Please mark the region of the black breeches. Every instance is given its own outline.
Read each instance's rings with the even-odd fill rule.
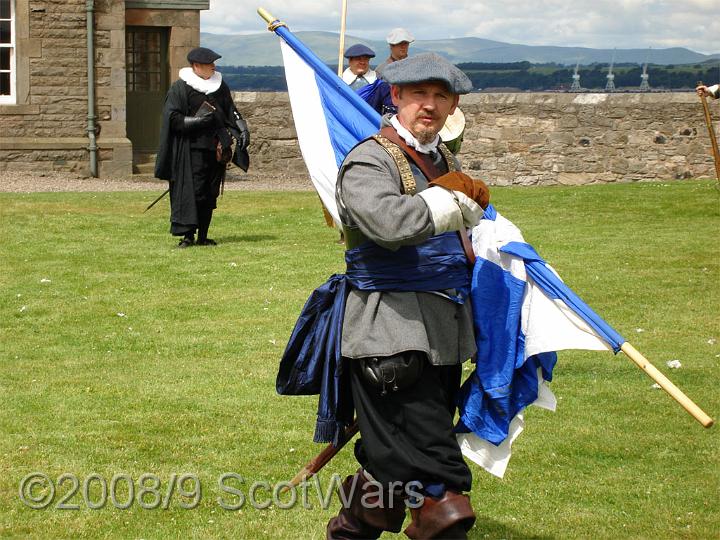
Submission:
[[[461,365],[443,366],[433,366],[424,358],[425,365],[416,383],[407,388],[382,394],[382,390],[372,386],[361,373],[360,360],[348,360],[351,364],[352,394],[362,438],[356,442],[355,454],[359,464],[381,483],[419,481],[425,486],[432,484],[443,484],[444,488],[461,492],[471,490],[472,475],[464,460],[452,429],[462,369]]]
[[[216,158],[215,151],[204,150],[200,149],[191,149],[191,156],[193,183],[196,205],[199,213],[203,209],[212,209],[216,208],[216,203],[224,170],[224,165],[217,162]]]

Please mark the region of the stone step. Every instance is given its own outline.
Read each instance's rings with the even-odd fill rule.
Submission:
[[[133,163],[133,174],[153,174],[155,165],[154,160],[153,162],[137,163]]]

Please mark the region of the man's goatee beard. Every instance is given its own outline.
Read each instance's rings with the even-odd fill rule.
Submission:
[[[429,131],[424,131],[416,136],[417,140],[422,144],[425,145],[430,143],[433,142],[437,134],[433,132]]]

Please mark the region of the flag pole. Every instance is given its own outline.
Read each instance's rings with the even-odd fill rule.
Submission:
[[[273,31],[280,26],[285,26],[285,24],[281,22],[266,10],[262,7],[258,7],[257,10],[258,15],[268,24],[268,30]],[[321,200],[321,206],[326,225],[331,228],[335,226],[334,219]],[[342,32],[344,32],[344,28],[345,6],[343,9],[343,21],[342,25],[343,27]],[[344,40],[344,36],[340,39]],[[342,51],[342,44],[341,49]]]
[[[339,441],[337,445],[329,444],[316,456],[307,463],[279,492],[283,493],[316,475],[359,431],[360,430],[356,419],[352,424],[347,427],[342,437]]]
[[[715,168],[717,180],[720,182],[720,153],[718,149],[718,145],[716,136],[712,122],[711,116],[706,97],[704,93],[699,96],[703,106],[705,118],[711,142],[712,152],[713,152]],[[702,81],[698,81],[698,86],[703,85]]]
[[[346,24],[347,8],[347,0],[342,0],[341,22],[340,33],[339,47],[338,62],[338,69],[337,74],[341,78],[344,70],[344,62],[343,57],[344,49]]]
[[[339,42],[338,65],[337,74],[341,78],[344,70],[344,62],[343,58],[345,38],[347,7],[347,0],[342,0],[341,18],[341,22]],[[330,213],[327,209],[324,204],[321,203],[326,224],[329,227],[334,227],[335,223]],[[341,230],[341,240],[343,234]]]
[[[714,424],[714,420],[709,416],[661,372],[656,368],[638,351],[628,342],[624,342],[621,346],[621,350],[625,354],[642,370],[673,398],[704,427],[709,428]]]

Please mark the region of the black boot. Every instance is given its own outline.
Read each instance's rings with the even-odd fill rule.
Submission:
[[[213,208],[198,208],[198,217],[199,223],[197,245],[205,246],[210,245],[218,245],[215,241],[207,237],[207,235],[212,218]]]
[[[179,243],[177,247],[181,249],[183,249],[191,246],[195,244],[194,237],[194,230],[193,232],[189,232],[185,234],[183,238]]]
[[[405,519],[406,509],[405,503],[401,498],[393,496],[382,490],[379,484],[368,479],[361,470],[354,475],[347,477],[340,487],[343,506],[337,516],[329,521],[327,527],[327,540],[334,540],[377,539],[384,531],[399,532]]]

